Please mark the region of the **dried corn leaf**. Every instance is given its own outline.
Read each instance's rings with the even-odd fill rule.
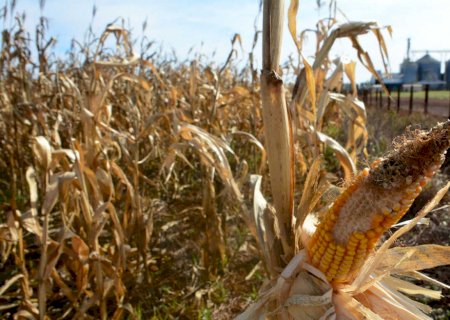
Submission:
[[[263,222],[264,212],[267,207],[267,202],[261,192],[260,187],[261,189],[262,176],[256,175],[252,175],[250,178],[250,182],[252,186],[253,190],[253,216],[252,223],[254,226],[254,230],[256,230],[257,238],[263,250],[263,252],[269,262],[269,249],[271,246],[271,244],[266,242],[265,235],[268,233],[266,233],[264,221]]]
[[[234,155],[234,154],[229,145],[220,139],[193,125],[187,124],[183,124],[179,130],[180,134],[197,153],[204,165],[214,167],[217,171],[220,177],[225,184],[240,201],[241,197],[241,194],[235,181],[227,158],[225,152],[227,151]]]
[[[386,87],[382,79],[379,74],[376,70],[373,64],[372,60],[369,55],[366,51],[365,52],[357,39],[356,35],[355,37],[349,37],[352,42],[353,46],[357,51],[357,55],[359,60],[374,77],[378,80],[382,87],[386,95],[389,95],[389,92]]]
[[[257,171],[258,174],[262,174],[263,171],[266,165],[266,162],[267,158],[266,151],[264,147],[260,141],[253,135],[247,132],[239,131],[233,132],[234,135],[240,135],[245,137],[254,145],[260,150],[261,155],[261,159],[260,164]]]
[[[398,247],[387,250],[384,254],[382,259],[376,269],[377,272],[383,272],[387,271],[393,273],[401,273],[432,268],[450,263],[450,247],[430,244],[432,245],[422,245],[410,247]]]
[[[56,173],[50,176],[48,185],[47,185],[45,197],[42,206],[41,210],[43,215],[50,213],[57,202],[59,193],[60,184],[68,183],[72,181],[76,178],[75,173],[71,172],[63,172],[59,173]]]
[[[303,250],[293,257],[289,263],[284,269],[272,287],[259,295],[258,301],[249,306],[244,312],[235,318],[235,320],[262,319],[270,314],[270,311],[266,309],[269,307],[269,301],[284,301],[283,298],[287,298],[294,278],[303,267],[306,260],[306,252]]]
[[[297,36],[297,25],[296,21],[298,10],[299,5],[299,1],[297,0],[291,0],[290,3],[288,11],[288,27],[292,38],[299,52],[301,51],[301,44]]]
[[[6,281],[5,282],[0,288],[0,296],[3,296],[4,294],[8,289],[10,287],[17,281],[24,277],[22,273],[21,275],[20,273],[15,275]]]
[[[350,295],[343,293],[338,293],[333,296],[333,302],[335,306],[337,319],[348,320],[386,320],[386,319],[375,313]]]
[[[356,97],[357,95],[356,76],[355,69],[356,71],[356,63],[355,61],[351,61],[351,62],[343,64],[344,70],[345,73],[350,81],[350,82],[352,89],[353,96]]]
[[[76,280],[77,292],[81,292],[87,287],[88,283],[89,266],[88,259],[90,250],[86,243],[78,236],[74,236],[72,239],[72,249],[76,256],[78,261],[76,263]]]
[[[400,293],[379,282],[374,284],[369,291],[364,293],[363,298],[358,296],[359,299],[362,299],[363,303],[367,305],[376,313],[386,320],[407,320],[411,319],[418,320],[431,320],[431,318],[425,315],[421,310],[423,305],[412,300]]]
[[[422,295],[429,298],[434,299],[440,299],[442,296],[442,292],[425,288],[420,286],[415,285],[407,281],[397,278],[388,276],[388,277],[383,278],[383,285],[388,285],[392,288],[401,292],[405,293],[409,295]]]
[[[372,31],[375,35],[378,41],[380,52],[385,70],[386,73],[388,73],[388,63],[389,59],[387,47],[383,36],[380,28],[373,28]],[[392,31],[391,29],[390,32]]]
[[[41,242],[42,240],[42,228],[40,224],[39,223],[38,216],[33,213],[31,212],[33,211],[29,211],[21,215],[18,211],[17,214],[20,219],[21,226],[27,231],[36,235]]]
[[[45,169],[49,168],[52,158],[52,153],[50,144],[47,139],[43,136],[38,136],[34,138],[33,148],[34,154],[37,160],[41,166]]]
[[[358,157],[361,153],[365,153],[365,149],[368,139],[368,133],[366,127],[367,117],[364,103],[356,98],[358,97],[345,96],[341,94],[330,93],[330,98],[338,103],[342,110],[348,117],[351,121],[347,137],[346,150],[349,150],[349,153],[353,161],[356,162]]]
[[[352,159],[347,151],[335,140],[323,133],[319,132],[315,132],[316,135],[319,141],[325,144],[333,150],[340,163],[341,166],[344,172],[345,180],[349,181],[353,178],[356,173],[356,167]]]
[[[59,260],[64,248],[64,241],[59,241],[61,242],[52,242],[47,248],[47,259],[44,274],[43,272],[43,277],[44,281],[47,281],[50,277],[52,271],[55,267]]]
[[[309,63],[308,62],[305,58],[302,59],[305,69],[306,79],[306,83],[308,90],[309,94],[308,97],[311,107],[312,113],[312,117],[314,120],[313,124],[314,122],[315,124],[316,114],[316,78],[314,77],[313,70]]]
[[[448,285],[430,277],[424,274],[417,271],[412,271],[414,272],[408,272],[402,273],[398,272],[399,275],[402,275],[410,277],[414,279],[420,280],[426,282],[427,282],[436,286],[450,290],[450,285]]]
[[[324,282],[306,271],[300,271],[296,276],[293,284],[290,289],[289,296],[285,301],[284,307],[287,307],[289,314],[295,319],[315,320],[318,319],[331,319],[335,311],[332,302],[332,298],[333,290]]]
[[[322,196],[329,187],[328,181],[321,176],[321,159],[317,157],[311,165],[307,176],[303,186],[302,194],[296,213],[296,226],[295,230],[299,230],[300,226],[303,226],[305,220],[308,214],[312,212],[315,207]],[[297,245],[300,244],[297,240]],[[302,230],[300,233],[304,231]]]

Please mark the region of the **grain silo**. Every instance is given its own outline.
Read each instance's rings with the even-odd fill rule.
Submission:
[[[416,83],[418,80],[418,64],[408,59],[405,59],[401,65],[401,72],[403,76],[403,83],[406,84]]]
[[[444,82],[445,80],[446,84],[447,89],[450,89],[450,60],[448,60],[445,64],[445,77]]]
[[[417,60],[418,68],[418,73],[419,81],[422,82],[434,82],[439,81],[441,80],[440,73],[440,62],[437,60],[433,58],[428,54],[425,54],[421,59]]]

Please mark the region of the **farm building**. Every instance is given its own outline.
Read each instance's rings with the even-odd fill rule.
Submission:
[[[412,84],[417,82],[418,80],[418,63],[411,60],[407,58],[403,62],[400,67],[400,74],[402,81],[402,83],[408,84]]]
[[[408,87],[413,84],[417,87],[428,85],[430,89],[435,90],[450,89],[450,59],[445,64],[444,73],[441,73],[441,62],[430,55],[427,52],[425,55],[416,61],[412,61],[409,57],[404,59],[404,60],[400,66],[400,73],[396,73],[382,76],[383,81],[388,89],[395,90],[399,87]],[[378,83],[374,79],[372,83]]]

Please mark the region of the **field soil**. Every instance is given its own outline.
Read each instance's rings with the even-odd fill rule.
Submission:
[[[428,114],[441,117],[450,117],[450,100],[445,100],[441,98],[434,98],[430,97],[428,103]],[[393,95],[390,106],[388,106],[388,101],[386,97],[382,96],[382,105],[380,106],[379,102],[373,98],[369,103],[370,107],[377,108],[387,110],[397,110],[397,96]],[[413,100],[412,112],[425,113],[425,106],[424,99],[416,96]],[[402,114],[409,113],[409,97],[403,97],[403,94],[400,99],[400,110]]]

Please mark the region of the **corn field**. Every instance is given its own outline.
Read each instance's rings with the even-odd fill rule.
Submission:
[[[314,30],[297,31],[298,1],[292,0],[285,9],[283,0],[262,0],[263,31],[257,30],[244,65],[237,63],[242,39],[238,33],[232,38],[228,59],[220,65],[200,53],[188,61],[160,51],[146,38],[136,41],[122,25],[110,25],[98,36],[90,32],[84,42],[75,41],[64,59],[54,56],[55,39],[48,37],[48,21],[43,17],[35,30],[24,30],[24,16],[14,14],[15,0],[4,5],[1,19],[14,18],[3,30],[0,60],[0,282],[0,319],[297,319],[430,319],[431,307],[413,299],[416,295],[438,300],[449,286],[419,271],[450,264],[450,248],[440,243],[395,247],[396,240],[419,223],[444,198],[450,185],[446,183],[412,219],[396,225],[440,168],[450,143],[449,122],[437,123],[426,129],[409,129],[395,140],[387,155],[371,155],[367,148],[369,137],[366,107],[358,98],[354,62],[330,58],[330,50],[338,39],[349,38],[361,64],[378,77],[370,57],[358,40],[367,36],[378,42],[383,61],[389,60],[384,38],[392,29],[369,22],[337,22],[335,0],[329,3],[329,18],[320,20]],[[283,27],[291,34],[298,50],[298,58],[280,67]],[[314,58],[303,57],[302,48],[306,35],[314,36],[317,50]],[[255,48],[262,43],[262,71],[255,57],[261,55]],[[342,93],[344,76],[351,85],[350,93]],[[296,79],[295,83],[282,82],[289,75]],[[342,128],[336,136],[329,133],[336,127]]]

